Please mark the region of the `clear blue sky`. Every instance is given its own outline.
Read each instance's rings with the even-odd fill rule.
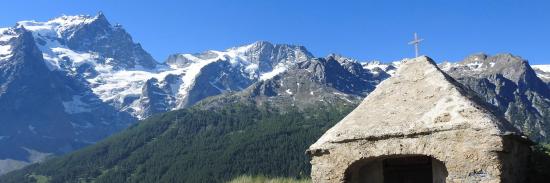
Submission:
[[[332,52],[363,60],[379,59],[385,62],[413,56],[413,47],[406,44],[411,38],[414,31],[427,40],[421,46],[421,52],[439,61],[446,60],[457,61],[472,53],[483,52],[491,54],[509,52],[526,58],[533,64],[550,64],[550,2],[543,0],[530,1],[490,0],[475,0],[453,1],[449,0],[415,1],[407,0],[397,1],[379,0],[375,1],[361,0],[234,0],[198,0],[194,1],[176,0],[157,0],[151,1],[129,0],[39,0],[34,1],[12,0],[1,3],[0,11],[0,27],[12,26],[18,20],[45,20],[62,15],[87,14],[94,15],[101,10],[112,23],[120,23],[131,33],[135,41],[140,42],[157,60],[162,61],[171,53],[192,53],[212,49],[219,50],[260,40],[265,40],[277,43],[286,43],[304,45],[316,56],[324,56]]]

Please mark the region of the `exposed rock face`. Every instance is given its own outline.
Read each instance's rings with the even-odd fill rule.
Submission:
[[[500,113],[503,113],[510,122],[533,140],[539,142],[549,141],[550,127],[548,123],[550,120],[550,88],[539,78],[545,78],[540,73],[538,78],[537,73],[533,70],[526,60],[510,54],[501,54],[493,56],[489,56],[484,54],[477,54],[470,56],[461,62],[453,64],[441,64],[443,70],[459,82],[476,92],[485,101],[496,107]]]
[[[112,65],[116,68],[120,69],[142,67],[142,68],[153,69],[158,65],[151,55],[142,48],[140,44],[134,42],[129,34],[123,29],[121,25],[111,25],[103,14],[99,13],[91,22],[80,26],[71,31],[64,32],[63,38],[69,48],[77,51],[90,52],[88,51],[102,53],[102,57],[113,59],[108,64]]]
[[[521,133],[502,117],[498,116],[490,106],[482,101],[474,92],[464,87],[439,69],[432,60],[426,57],[421,57],[404,62],[394,76],[384,81],[352,112],[327,132],[306,151],[312,156],[312,182],[361,182],[367,180],[374,182],[383,182],[386,160],[393,158],[412,158],[419,156],[431,158],[434,182],[524,182],[529,144],[528,140]]]
[[[296,63],[292,65],[284,72],[277,75],[272,78],[256,82],[241,92],[231,93],[232,96],[222,96],[216,97],[204,103],[210,106],[219,105],[225,105],[224,103],[246,100],[250,100],[255,102],[260,105],[264,103],[268,103],[273,106],[296,106],[300,108],[306,108],[315,105],[327,105],[338,103],[356,105],[366,96],[372,91],[381,79],[375,78],[369,70],[362,67],[360,63],[355,61],[331,55],[326,58],[316,58]]]

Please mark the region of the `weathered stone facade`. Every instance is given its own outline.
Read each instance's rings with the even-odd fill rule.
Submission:
[[[525,182],[530,142],[516,129],[484,103],[472,92],[441,71],[429,57],[419,57],[404,63],[393,77],[383,82],[352,112],[322,136],[307,152],[312,158],[312,178],[314,182],[326,183],[341,182],[367,182],[372,183],[393,182],[400,177],[409,178],[411,182],[424,182],[428,180],[436,182]],[[422,168],[429,174],[422,177]]]

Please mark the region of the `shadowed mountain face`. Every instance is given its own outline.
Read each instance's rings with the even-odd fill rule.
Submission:
[[[0,96],[0,116],[2,116],[2,128],[0,132],[2,139],[0,143],[2,150],[0,154],[2,158],[10,157],[16,160],[24,160],[31,154],[24,148],[33,149],[44,152],[52,152],[56,151],[55,146],[59,148],[65,145],[70,147],[74,134],[69,132],[73,130],[68,121],[69,116],[63,115],[59,115],[64,113],[61,101],[63,93],[56,93],[56,88],[63,87],[63,81],[57,76],[49,71],[43,61],[41,53],[34,44],[34,40],[31,34],[27,31],[23,29],[14,29],[18,36],[11,39],[9,43],[12,47],[12,54],[11,58],[1,62],[0,69],[1,76],[0,85],[2,89]],[[57,129],[61,131],[49,137],[53,140],[48,140],[41,138],[40,134],[47,133]],[[44,123],[43,121],[53,121],[52,126]],[[51,145],[59,141],[63,145]],[[40,147],[34,147],[30,144],[36,144]],[[41,108],[44,109],[36,111]],[[43,126],[47,128],[40,128]]]
[[[550,125],[550,90],[546,84],[537,75],[525,59],[508,54],[503,54],[492,56],[481,54],[470,56],[463,61],[458,63],[446,63],[440,64],[440,67],[457,80],[469,88],[473,90],[487,102],[495,106],[510,121],[519,129],[536,141],[549,141]]]
[[[10,47],[10,56],[0,61],[0,110],[1,122],[3,127],[0,131],[0,173],[22,166],[30,162],[39,161],[48,155],[66,153],[97,141],[125,127],[134,120],[130,115],[121,113],[110,106],[100,102],[97,96],[93,95],[90,89],[76,77],[70,77],[67,72],[50,70],[31,32],[22,27],[9,29],[13,36],[2,44]]]
[[[131,37],[120,27],[110,25],[102,14],[95,16],[63,16],[46,22],[22,21],[13,27],[0,29],[0,114],[3,127],[0,131],[0,174],[36,161],[40,161],[49,155],[63,154],[94,143],[113,133],[125,128],[137,119],[130,114],[120,110],[101,99],[92,86],[90,80],[99,75],[102,68],[108,68],[112,71],[135,68],[155,68],[157,64],[148,53],[132,41]]]

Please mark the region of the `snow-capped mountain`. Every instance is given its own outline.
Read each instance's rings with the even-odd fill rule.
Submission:
[[[116,97],[128,93],[132,94],[141,91],[143,84],[136,84],[133,80],[141,83],[159,73],[149,71],[158,69],[163,66],[157,63],[139,44],[134,43],[130,35],[119,25],[111,25],[103,14],[101,12],[96,16],[64,16],[44,22],[28,21],[22,21],[17,23],[16,27],[21,27],[32,32],[37,44],[41,51],[46,64],[51,71],[67,73],[68,77],[73,78],[88,86],[94,95],[98,96],[101,101],[110,104],[118,110],[125,109],[116,102],[125,99]]]
[[[314,58],[304,47],[291,45],[275,44],[261,41],[252,44],[239,47],[230,48],[224,51],[216,51],[212,50],[196,54],[178,54],[170,55],[164,64],[158,64],[155,69],[144,69],[110,70],[87,79],[92,89],[104,102],[109,103],[118,109],[129,113],[139,118],[144,118],[156,113],[178,109],[190,106],[207,97],[216,95],[226,92],[243,90],[254,82],[267,79],[286,71],[288,67],[298,62]]]
[[[92,76],[96,74],[93,70],[87,71],[88,68],[99,65],[109,66],[109,69],[117,69],[144,68],[151,69],[156,67],[157,63],[140,45],[133,42],[131,36],[123,29],[121,25],[111,25],[103,14],[101,12],[96,16],[63,16],[45,22],[29,21],[21,21],[17,23],[16,27],[23,27],[32,32],[38,46],[43,53],[44,58],[47,62],[48,66],[51,70],[62,70],[71,72],[73,74],[85,74],[85,76]]]

